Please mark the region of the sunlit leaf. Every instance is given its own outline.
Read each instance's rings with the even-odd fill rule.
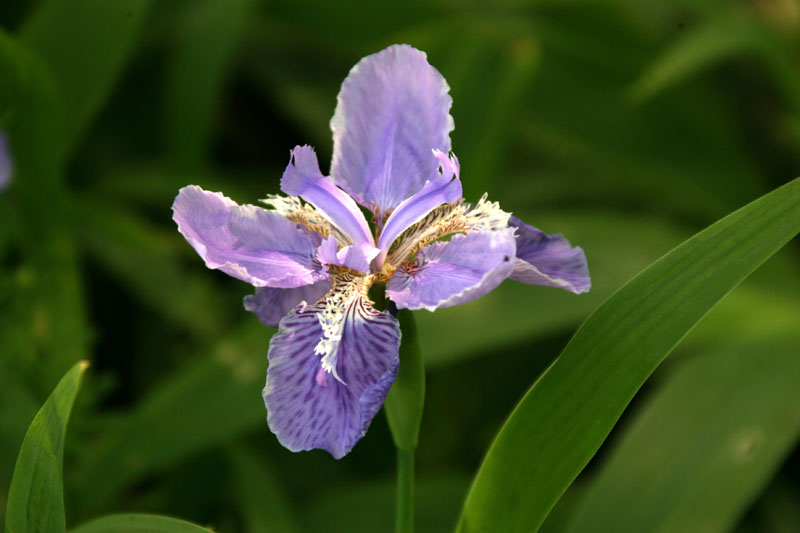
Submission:
[[[695,530],[712,533],[730,531],[788,453],[800,434],[800,335],[783,336],[722,345],[709,353],[695,356],[666,377],[665,385],[652,396],[639,413],[577,507],[565,531],[612,530],[616,532]]]
[[[27,432],[18,457],[7,502],[6,523],[6,533],[47,532],[57,533],[65,531],[65,521],[62,472],[65,433],[71,410],[80,385],[81,378],[88,364],[80,361],[65,375],[36,415]]]
[[[71,533],[213,533],[212,530],[181,520],[164,516],[140,514],[121,514],[112,515],[93,520],[71,530]]]
[[[654,263],[611,297],[579,330],[557,360],[531,388],[503,426],[490,449],[470,491],[459,525],[459,531],[476,531],[499,528],[506,531],[529,531],[539,526],[557,500],[597,450],[637,390],[668,353],[717,302],[800,231],[800,178],[770,193],[712,225]]]

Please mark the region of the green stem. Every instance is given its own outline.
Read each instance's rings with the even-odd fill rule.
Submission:
[[[400,310],[396,316],[400,324],[402,335],[400,350],[400,364],[395,382],[385,400],[384,407],[397,451],[396,533],[413,533],[414,503],[414,454],[417,444],[424,403],[425,383],[424,363],[422,357],[414,319],[410,310]]]
[[[395,529],[396,533],[413,533],[414,527],[414,450],[406,450],[397,448],[397,481],[396,504]]]

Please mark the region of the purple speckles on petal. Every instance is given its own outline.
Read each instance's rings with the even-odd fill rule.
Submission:
[[[311,284],[326,278],[327,274],[322,265],[315,260],[315,247],[309,233],[278,214],[252,205],[241,206],[219,193],[208,192],[195,185],[182,188],[173,205],[173,218],[178,225],[178,229],[204,260],[209,268],[218,269],[232,276],[258,287],[263,286],[289,288]]]
[[[588,291],[592,285],[584,252],[580,247],[573,247],[561,234],[549,235],[534,227],[521,221],[519,218],[512,216],[508,224],[517,229],[517,258],[511,279],[525,283],[561,288],[577,294]]]
[[[438,308],[458,305],[479,298],[495,288],[510,275],[514,268],[515,246],[513,228],[501,230],[489,230],[454,236],[449,242],[438,242],[422,249],[414,265],[397,271],[387,284],[386,294],[394,301],[398,308],[434,310]]]
[[[335,181],[366,207],[376,207],[382,212],[392,208],[422,188],[425,182],[434,178],[438,162],[429,156],[432,148],[447,152],[451,149],[449,134],[454,126],[449,111],[452,103],[447,83],[440,73],[427,62],[426,54],[407,45],[395,45],[364,58],[352,69],[342,85],[331,126],[334,137],[334,151],[331,174]]]
[[[341,381],[321,368],[320,357],[314,350],[323,333],[318,314],[325,310],[325,301],[312,306],[300,306],[281,320],[279,332],[271,338],[267,382],[263,394],[268,413],[268,425],[283,445],[293,451],[322,448],[338,459],[346,455],[363,436],[380,407],[394,380],[399,362],[398,354],[400,333],[397,321],[387,313],[377,311],[359,294],[346,302],[342,310],[341,337],[337,347],[336,365]]]
[[[12,161],[9,149],[7,137],[4,132],[0,132],[0,190],[6,187],[10,182],[12,170]]]

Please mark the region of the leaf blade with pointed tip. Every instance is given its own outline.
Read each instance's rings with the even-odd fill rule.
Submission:
[[[585,322],[556,361],[529,390],[499,432],[474,481],[459,522],[459,531],[501,530],[506,531],[528,531],[536,529],[565,490],[592,457],[642,384],[670,351],[716,303],[800,231],[800,179],[795,179],[710,226],[658,260],[618,291]]]
[[[140,514],[118,514],[98,518],[84,524],[72,530],[71,533],[213,533],[210,530],[186,521],[164,516]]]
[[[34,418],[24,438],[14,471],[7,504],[5,533],[18,533],[46,531],[56,533],[65,531],[65,521],[62,470],[64,438],[70,413],[80,385],[81,378],[89,363],[84,361],[74,365],[61,380]]]

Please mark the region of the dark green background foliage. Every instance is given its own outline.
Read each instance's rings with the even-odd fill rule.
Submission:
[[[384,414],[378,414],[367,437],[341,462],[320,451],[292,455],[267,430],[261,397],[270,331],[240,305],[249,286],[206,269],[172,223],[170,205],[180,186],[195,183],[248,204],[275,192],[293,145],[310,143],[327,162],[332,148],[328,125],[340,83],[357,59],[400,41],[422,48],[452,86],[454,124],[453,147],[461,162],[465,197],[474,201],[486,190],[507,209],[549,232],[562,232],[588,255],[594,287],[583,296],[508,282],[489,296],[458,308],[416,313],[427,370],[427,397],[417,456],[417,524],[420,531],[448,531],[456,524],[470,481],[506,416],[586,317],[632,276],[705,226],[800,174],[800,4],[797,0],[641,1],[608,0],[468,2],[296,2],[288,0],[13,0],[0,2],[0,129],[8,132],[15,163],[13,182],[0,196],[0,509],[3,514],[15,461],[28,425],[60,378],[81,358],[93,361],[70,419],[63,473],[68,527],[111,512],[148,512],[175,515],[223,531],[383,531],[392,525],[394,450]],[[709,314],[646,383],[596,456],[543,523],[545,531],[800,531],[800,333],[800,259],[796,240],[777,254]]]

